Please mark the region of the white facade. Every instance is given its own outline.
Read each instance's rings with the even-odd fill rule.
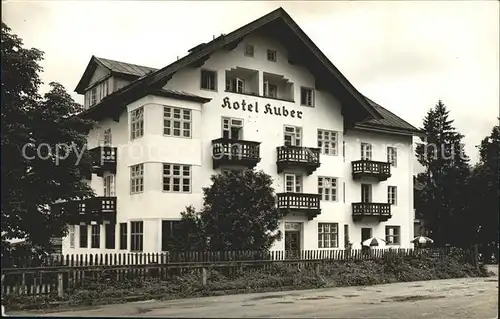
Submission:
[[[264,171],[272,176],[276,193],[285,192],[284,177],[285,172],[277,174],[276,147],[284,145],[284,125],[300,127],[302,132],[302,147],[318,147],[318,129],[337,132],[337,155],[320,154],[320,166],[310,175],[302,173],[303,193],[318,193],[318,177],[332,177],[336,179],[336,201],[321,200],[321,213],[311,221],[300,212],[287,215],[279,227],[285,235],[285,222],[300,222],[300,249],[310,250],[323,249],[318,246],[318,224],[332,223],[337,225],[337,239],[332,248],[344,249],[345,245],[345,227],[348,227],[349,239],[354,248],[361,248],[361,228],[372,228],[371,236],[386,238],[386,226],[397,226],[400,230],[397,247],[408,248],[413,235],[412,135],[392,134],[351,129],[344,133],[344,122],[340,102],[329,92],[314,90],[314,106],[301,106],[301,87],[315,88],[315,78],[306,68],[288,63],[288,51],[276,41],[257,34],[247,36],[234,49],[215,52],[201,67],[187,67],[175,73],[164,88],[181,91],[211,99],[208,103],[194,102],[154,95],[147,95],[129,104],[121,114],[118,122],[110,118],[101,120],[88,137],[89,148],[103,144],[104,130],[111,129],[112,145],[117,148],[118,154],[113,193],[117,198],[117,214],[115,240],[115,249],[105,249],[105,225],[100,226],[99,248],[91,248],[91,227],[87,227],[88,237],[87,249],[79,246],[80,227],[74,226],[72,233],[63,240],[63,253],[129,252],[131,248],[131,221],[143,221],[143,252],[159,252],[162,248],[162,220],[180,220],[180,212],[190,205],[200,208],[202,204],[202,187],[210,186],[210,175],[221,172],[221,168],[214,170],[212,164],[212,140],[222,138],[222,117],[228,117],[243,120],[243,140],[260,142],[260,160],[255,169]],[[397,166],[391,168],[391,177],[381,182],[372,179],[364,181],[353,180],[351,162],[361,159],[361,143],[370,143],[372,147],[372,160],[387,162],[387,145],[397,148]],[[386,221],[366,219],[353,222],[351,202],[361,202],[361,183],[371,184],[372,202],[388,203],[388,186],[396,186],[396,204],[391,206],[392,217]],[[188,193],[163,191],[163,167],[164,163],[190,166],[190,189]],[[164,107],[191,110],[190,123],[190,137],[174,137],[164,135]],[[226,70],[242,68],[254,71],[254,84],[247,87],[260,91],[257,96],[226,92]],[[264,73],[282,76],[290,83],[294,102],[263,97]],[[131,112],[143,107],[144,136],[131,140]],[[131,165],[143,164],[143,192],[131,194]],[[201,89],[201,70],[217,71],[216,91]],[[106,173],[101,178],[94,173],[90,184],[98,196],[104,196],[104,178],[110,174]],[[225,97],[234,102],[253,104],[253,111],[223,107]],[[120,250],[119,223],[127,223],[127,250]],[[290,115],[286,117],[264,112],[267,103],[273,107],[286,108]],[[267,61],[267,50],[276,50],[276,62]],[[285,237],[274,244],[273,249],[285,250]],[[253,45],[254,57],[245,56],[246,45]],[[94,72],[104,78],[108,73],[100,66]],[[258,103],[258,113],[254,110]],[[295,118],[290,116],[295,110]]]

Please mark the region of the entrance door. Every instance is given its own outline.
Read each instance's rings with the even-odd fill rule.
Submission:
[[[362,228],[361,231],[361,243],[366,240],[372,237],[372,228]]]
[[[301,223],[285,223],[285,258],[300,258],[300,245]]]

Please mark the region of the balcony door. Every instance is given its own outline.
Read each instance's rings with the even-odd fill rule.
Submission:
[[[372,159],[372,145],[368,143],[361,143],[361,159],[364,160],[371,161]]]
[[[369,203],[372,202],[372,185],[368,184],[361,184],[361,202],[365,203]]]
[[[112,144],[112,136],[111,129],[109,128],[105,130],[104,131],[103,138],[103,142],[104,146],[111,146]]]
[[[243,120],[239,119],[223,117],[222,120],[222,137],[226,139],[242,140],[243,138]]]
[[[114,197],[115,195],[115,186],[114,175],[107,175],[106,177],[105,175],[103,179],[104,183],[104,196],[107,197]]]
[[[288,193],[302,193],[303,189],[302,182],[302,175],[296,174],[285,174],[285,192]]]
[[[284,129],[284,145],[287,146],[301,146],[301,135],[302,137],[301,127],[289,126],[285,126]]]

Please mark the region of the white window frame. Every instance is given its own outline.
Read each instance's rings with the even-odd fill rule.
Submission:
[[[173,137],[192,138],[192,110],[190,109],[173,107],[169,106],[165,106],[163,116],[163,135]]]
[[[388,192],[388,203],[392,205],[397,205],[397,187],[395,186],[388,186],[387,190]]]
[[[215,91],[217,91],[217,72],[213,70],[202,69],[200,73],[200,88],[204,90]],[[210,75],[207,79],[207,86],[209,87],[203,87],[203,78],[205,74],[210,74]]]
[[[111,128],[108,128],[104,130],[103,135],[103,142],[104,146],[111,146],[112,144],[112,135]]]
[[[133,252],[142,252],[144,249],[144,222],[142,221],[131,221],[130,224],[130,251]],[[137,227],[141,228],[137,230]],[[141,246],[139,247],[134,247],[136,246]]]
[[[275,50],[268,49],[267,52],[267,60],[271,62],[277,62],[277,51]]]
[[[192,169],[191,165],[177,164],[167,163],[163,163],[163,171],[162,188],[164,192],[183,193],[191,193],[192,175]]]
[[[222,123],[222,135],[220,136],[224,137],[224,132],[228,132],[227,134],[229,139],[234,139],[243,140],[243,136],[244,120],[239,118],[222,117],[221,121]],[[236,137],[232,136],[232,128],[239,128],[239,132],[238,137]]]
[[[362,142],[361,145],[361,160],[366,160],[371,161],[372,159],[372,145],[369,143]]]
[[[338,201],[338,179],[334,177],[332,177],[318,176],[318,192],[321,196],[321,200],[326,201],[334,201],[334,202]]]
[[[401,243],[401,227],[399,226],[386,226],[385,229],[385,237],[387,245],[400,245]],[[393,241],[396,237],[397,241]],[[397,232],[395,235],[395,230],[397,230]]]
[[[240,78],[231,78],[226,81],[226,91],[232,92],[235,93],[244,93],[245,91],[245,80]]]
[[[388,146],[387,149],[387,162],[389,162],[393,167],[397,167],[397,149],[396,147]]]
[[[143,193],[144,189],[144,164],[138,164],[130,167],[130,190],[131,194]]]
[[[284,175],[284,189],[286,193],[303,193],[303,180],[302,175],[298,174],[295,174],[287,173],[285,174]]]
[[[130,112],[130,131],[131,140],[133,140],[142,137],[144,134],[144,109],[142,106]]]
[[[69,247],[73,249],[74,247],[75,249],[75,225],[69,225],[69,235],[68,233],[69,241]]]
[[[326,155],[338,156],[338,132],[330,130],[318,129],[317,131],[318,135],[317,137],[318,139],[317,144],[318,142],[318,146],[321,150],[321,154]]]
[[[302,144],[302,128],[297,126],[293,126],[285,125],[284,128],[284,145],[286,146],[290,145],[291,146],[301,146]],[[290,139],[290,144],[287,144],[287,137],[291,138]]]
[[[115,176],[110,174],[103,177],[103,193],[105,197],[115,197]]]
[[[264,81],[264,84],[263,91],[265,97],[276,98],[277,98],[278,86],[275,84],[269,83],[269,81]]]
[[[315,94],[314,89],[307,87],[301,87],[300,90],[300,100],[301,106],[315,107],[314,106],[314,100]],[[307,96],[303,97],[303,95],[304,94]],[[305,103],[304,101],[305,99]]]
[[[254,46],[250,44],[246,44],[245,46],[245,50],[244,55],[248,57],[254,57]]]
[[[339,234],[338,227],[338,223],[318,223],[318,249],[327,248],[339,248],[339,239],[338,241]]]

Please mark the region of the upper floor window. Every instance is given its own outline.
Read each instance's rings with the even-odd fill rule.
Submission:
[[[184,109],[169,107],[164,107],[164,135],[170,136],[191,138],[191,119],[192,121],[191,113],[192,113],[190,109]]]
[[[338,223],[318,223],[318,248],[338,248]]]
[[[245,56],[252,57],[254,56],[254,46],[252,45],[247,44],[245,47]]]
[[[144,188],[144,166],[143,164],[139,164],[137,165],[131,166],[131,192],[132,194],[136,193],[140,193],[143,192]]]
[[[329,155],[337,155],[337,139],[338,135],[337,132],[333,131],[318,129],[318,146],[321,150],[322,154]]]
[[[386,236],[386,240],[387,244],[392,245],[399,245],[400,243],[400,226],[386,226],[385,230]]]
[[[96,104],[97,102],[97,88],[95,87],[91,89],[91,95],[90,104],[91,106]]]
[[[277,98],[277,85],[269,83],[269,81],[264,81],[264,86],[263,90],[265,98],[266,97]]]
[[[388,186],[388,203],[392,205],[396,205],[397,203],[397,187],[395,186]]]
[[[276,62],[277,60],[277,51],[273,50],[269,50],[268,48],[267,53],[267,60],[269,61]]]
[[[318,177],[318,194],[321,195],[321,199],[327,201],[337,201],[337,179],[333,177]]]
[[[302,87],[301,88],[301,105],[304,106],[314,106],[314,90],[310,88]]]
[[[100,89],[100,99],[102,99],[107,96],[109,92],[108,91],[108,80],[104,81],[99,85]]]
[[[104,192],[104,196],[107,197],[114,197],[115,195],[115,187],[114,176],[116,175],[107,175],[103,177]]]
[[[285,192],[300,193],[302,193],[302,188],[303,190],[302,183],[302,175],[296,174],[286,174],[284,175],[285,179]]]
[[[144,134],[144,111],[143,107],[141,107],[136,109],[131,112],[131,138],[132,140],[143,136]]]
[[[390,147],[387,147],[387,163],[388,161],[391,165],[392,166],[397,167],[397,148],[388,146]]]
[[[167,164],[163,164],[163,190],[169,192],[183,192],[187,193],[191,191],[191,165]]]
[[[103,138],[103,142],[105,146],[109,146],[112,145],[112,136],[111,129],[109,128],[104,130]]]
[[[217,90],[217,86],[216,84],[217,78],[216,73],[215,71],[207,70],[201,70],[201,88],[204,89],[208,90],[215,91]]]
[[[372,145],[368,143],[361,143],[361,159],[371,161],[372,159]]]
[[[231,139],[240,140],[243,138],[243,120],[234,118],[223,117],[222,120],[222,137],[227,139]]]
[[[244,80],[240,78],[236,78],[232,79],[227,79],[226,82],[226,91],[240,93],[244,93],[245,91],[245,80]]]
[[[301,127],[291,126],[285,126],[284,129],[284,145],[287,146],[301,146],[301,134]]]

